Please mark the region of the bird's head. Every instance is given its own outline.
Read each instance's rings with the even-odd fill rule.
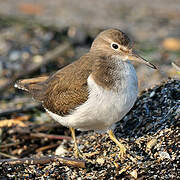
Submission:
[[[117,29],[109,29],[100,33],[96,38],[92,44],[90,51],[91,52],[97,53],[100,52],[110,56],[115,56],[122,60],[123,61],[129,60],[134,61],[135,61],[146,64],[148,66],[154,69],[158,69],[154,65],[134,52],[132,46],[132,42],[128,36],[124,33],[121,31]]]

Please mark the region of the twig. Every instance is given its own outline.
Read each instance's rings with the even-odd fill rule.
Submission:
[[[30,116],[28,115],[23,115],[25,116],[20,116],[15,118],[9,119],[0,120],[0,122],[8,120],[7,121],[13,120],[24,121],[25,121],[29,120]]]
[[[11,86],[13,86],[16,81],[16,80],[28,75],[29,74],[30,74],[37,70],[42,66],[48,63],[56,58],[70,47],[70,43],[65,43],[63,44],[62,44],[54,49],[50,51],[49,51],[44,55],[43,60],[41,63],[37,63],[29,67],[31,68],[27,69],[25,70],[27,71],[23,71],[19,73],[15,74],[15,76],[10,80],[6,83],[0,87],[0,92],[4,92],[3,91]]]
[[[73,139],[69,136],[65,136],[61,135],[63,136],[55,135],[51,134],[50,136],[50,134],[40,133],[31,133],[30,136],[33,137],[43,138],[54,139],[63,140],[63,139],[67,140],[71,140]]]
[[[40,152],[44,151],[48,149],[51,149],[55,147],[59,146],[59,143],[55,144],[53,144],[41,147],[37,149],[36,150],[37,153]]]
[[[178,71],[180,72],[180,67],[173,62],[171,63],[174,68]]]
[[[171,63],[172,65],[176,70],[179,75],[180,73],[180,67],[173,62]]]
[[[0,156],[1,154],[2,156],[7,157],[12,159],[16,159],[18,158],[11,155],[0,152]]]
[[[25,116],[21,116],[16,118],[10,119],[0,120],[0,127],[7,127],[5,126],[10,127],[14,125],[18,125],[22,127],[26,127],[26,125],[21,121],[25,121],[29,119],[31,117],[26,115]]]
[[[59,162],[61,164],[69,166],[77,167],[81,168],[85,168],[85,161],[83,160],[79,160],[73,159],[62,157],[55,155],[51,156],[47,156],[39,158],[30,158],[14,159],[4,159],[0,160],[0,163],[5,163],[13,165],[25,164],[30,165],[42,164],[46,164],[52,162]]]
[[[2,144],[0,145],[0,149],[4,148],[8,148],[14,146],[16,146],[20,144],[20,142],[16,142],[16,143]]]

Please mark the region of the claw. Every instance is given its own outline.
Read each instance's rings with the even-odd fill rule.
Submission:
[[[119,154],[120,158],[124,158],[126,154],[126,148],[124,146],[124,144],[123,146],[120,142],[120,144],[118,144],[120,148],[120,150]]]

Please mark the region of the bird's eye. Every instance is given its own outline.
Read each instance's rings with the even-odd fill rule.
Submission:
[[[116,50],[119,48],[119,45],[115,43],[113,43],[112,42],[111,47]]]

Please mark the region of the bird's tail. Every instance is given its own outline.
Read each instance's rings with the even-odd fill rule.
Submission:
[[[41,100],[41,98],[40,98],[43,92],[44,84],[43,82],[47,80],[48,78],[48,76],[42,76],[44,77],[40,77],[28,79],[19,80],[15,83],[14,87],[20,89],[21,89],[28,92],[32,95],[34,99]]]

